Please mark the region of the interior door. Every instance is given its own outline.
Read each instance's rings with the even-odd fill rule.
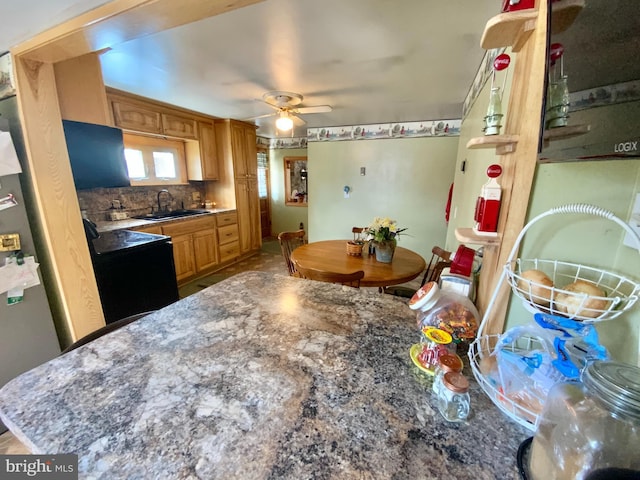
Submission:
[[[263,238],[271,236],[271,217],[270,200],[269,159],[268,148],[264,146],[258,146],[257,149],[258,184],[260,217],[261,227],[261,237]]]

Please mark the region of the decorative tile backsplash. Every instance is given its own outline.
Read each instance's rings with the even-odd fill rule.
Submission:
[[[200,202],[204,201],[204,187],[196,183],[191,183],[187,185],[143,186],[116,188],[100,188],[77,191],[80,208],[90,220],[97,221],[109,220],[109,215],[112,211],[112,205],[120,204],[120,211],[127,212],[129,217],[154,212],[158,210],[158,193],[164,189],[168,190],[172,198],[169,203],[169,209],[190,208],[200,208]],[[166,195],[162,195],[162,206],[166,204]]]

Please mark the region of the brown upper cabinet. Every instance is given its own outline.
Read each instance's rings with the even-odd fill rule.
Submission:
[[[191,139],[197,139],[196,121],[195,119],[168,113],[162,113],[161,117],[162,119],[162,131],[165,135]]]
[[[186,110],[177,108],[125,92],[107,88],[107,97],[113,120],[113,125],[131,132],[165,136],[185,140],[188,180],[200,181],[219,180],[220,171],[216,143],[216,136],[213,122],[214,118]]]
[[[216,147],[216,136],[213,122],[197,121],[197,127],[199,142],[187,142],[187,160],[188,176],[189,180],[203,181],[204,180],[219,180],[219,172],[218,159]]]
[[[111,105],[113,110],[114,124],[118,127],[127,130],[157,134],[162,134],[161,117],[160,112],[140,105],[118,100],[111,100]]]

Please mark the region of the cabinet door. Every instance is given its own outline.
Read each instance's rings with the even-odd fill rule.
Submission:
[[[248,169],[247,160],[248,152],[247,150],[246,129],[245,124],[233,122],[230,124],[231,144],[233,158],[234,176],[237,178],[245,178],[251,173]]]
[[[199,136],[200,159],[202,166],[204,180],[219,180],[219,172],[216,145],[215,132],[213,123],[199,122],[198,126]]]
[[[260,210],[260,203],[259,199],[257,178],[250,178],[248,183],[249,185],[249,201],[250,207],[251,229],[251,249],[254,250],[261,248],[261,240],[262,236]]]
[[[162,115],[162,129],[164,134],[182,138],[195,139],[197,138],[196,127],[196,123],[195,119],[172,114],[164,113]]]
[[[216,228],[210,228],[193,234],[193,242],[195,258],[195,265],[197,272],[202,271],[214,266],[218,263],[217,253],[216,232]]]
[[[245,155],[246,171],[248,176],[257,179],[257,158],[256,135],[256,131],[254,127],[250,126],[246,126],[244,130]]]
[[[240,254],[245,253],[251,250],[251,210],[248,180],[245,178],[236,180],[236,205],[238,222],[239,240]]]
[[[112,105],[114,117],[114,122],[117,127],[142,132],[157,133],[161,133],[161,118],[159,112],[139,105],[120,101],[112,101]]]
[[[238,219],[238,226],[240,245],[240,253],[243,254],[249,251],[259,249],[261,244],[261,235],[259,205],[257,181],[253,179],[238,179],[236,182],[236,204]]]
[[[176,274],[177,281],[179,282],[192,276],[196,273],[195,267],[193,241],[191,233],[184,235],[172,236],[172,241]]]

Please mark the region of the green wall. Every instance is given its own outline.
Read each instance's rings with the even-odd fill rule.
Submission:
[[[455,237],[455,228],[469,228],[474,226],[474,214],[476,201],[482,186],[488,179],[486,172],[488,166],[495,163],[500,163],[500,157],[495,155],[495,149],[467,149],[466,144],[471,138],[483,136],[484,118],[486,114],[489,100],[490,82],[489,80],[480,92],[467,116],[462,123],[457,156],[449,227],[447,232],[445,249],[449,251],[455,251],[460,243]],[[508,98],[510,91],[510,83],[508,83],[502,99],[503,111],[507,115]],[[469,244],[469,248],[477,249],[481,246]],[[506,116],[503,120],[504,126]],[[504,128],[501,133],[505,133]]]
[[[640,160],[610,160],[538,164],[532,190],[527,221],[552,207],[572,203],[588,203],[610,210],[621,219],[628,220],[636,193],[640,193]],[[627,276],[635,281],[640,281],[640,255],[637,251],[623,245],[624,229],[609,220],[581,215],[559,215],[542,220],[526,233],[519,257],[549,259],[578,263]],[[451,218],[446,239],[446,250],[455,250],[459,244],[454,235],[454,228],[472,226],[475,202],[481,186],[486,180],[485,169],[492,163],[501,163],[493,149],[470,150],[465,147],[469,139],[480,135],[489,98],[488,83],[483,89],[462,125],[455,174],[455,185],[452,202]],[[640,303],[613,321],[601,322],[597,326],[601,340],[615,360],[633,364],[640,363]],[[615,107],[603,107],[571,113],[570,124],[590,124],[597,142],[603,141],[602,126],[608,124],[619,128],[626,112],[633,110],[630,105],[622,104]],[[517,325],[533,322],[531,314],[525,310],[520,300],[511,297],[505,329]],[[561,141],[554,141],[553,149],[580,146],[581,136]],[[505,95],[502,106],[505,114],[508,101]],[[465,173],[462,172],[462,161],[466,161]]]
[[[640,252],[623,244],[625,230],[613,221],[594,216],[570,214],[557,215],[540,220],[525,235],[520,256],[524,258],[556,259],[598,268],[626,276],[635,281],[640,281]],[[553,207],[570,203],[588,203],[610,210],[618,217],[626,221],[629,217],[635,194],[640,191],[640,160],[612,160],[610,161],[561,163],[539,165],[529,207],[529,219]],[[616,319],[597,324],[601,342],[606,346],[614,359],[636,365],[640,360],[639,355],[640,305],[636,304],[632,309]],[[518,300],[511,300],[507,321],[507,327],[527,322],[530,318]]]
[[[424,137],[420,138],[324,142],[310,142],[308,146],[309,198],[309,241],[329,239],[351,238],[351,227],[369,225],[375,216],[390,217],[397,220],[399,226],[409,228],[400,238],[399,245],[417,252],[429,261],[433,245],[443,246],[447,227],[444,217],[444,211],[450,184],[452,183],[459,137]],[[351,187],[350,198],[344,198],[344,186]],[[359,173],[362,166],[367,170],[364,176]]]
[[[293,231],[298,230],[301,221],[308,229],[308,208],[300,206],[285,206],[284,178],[284,157],[295,156],[307,156],[307,149],[270,149],[270,156],[271,215],[272,225],[271,232],[275,236],[284,231]]]

